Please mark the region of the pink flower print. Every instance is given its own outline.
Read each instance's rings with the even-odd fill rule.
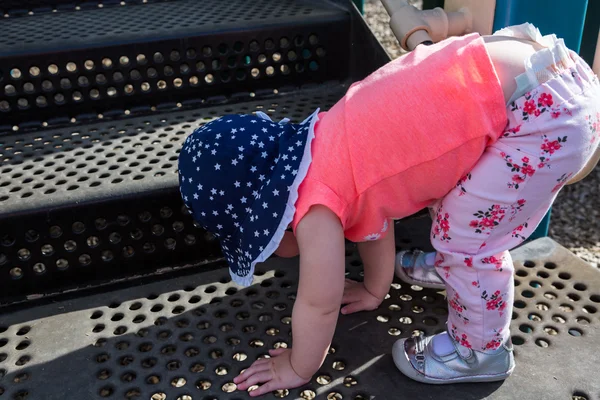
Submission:
[[[534,101],[533,100],[530,100],[526,101],[523,107],[523,112],[530,115],[534,113],[536,109],[536,106]]]
[[[463,347],[472,348],[472,347],[467,338],[467,336],[466,334],[462,334],[461,338],[460,343]]]
[[[538,101],[538,106],[541,107],[550,107],[554,104],[553,99],[551,94],[545,93],[543,93],[539,96]]]
[[[457,327],[453,324],[452,323],[450,334],[455,341],[463,346],[468,348],[472,348],[472,347],[468,340],[468,336],[464,333],[459,336],[457,332]]]
[[[492,229],[500,223],[505,215],[506,209],[498,205],[492,205],[489,209],[485,211],[481,210],[477,211],[474,215],[478,220],[472,220],[469,224],[470,228],[475,228],[475,233],[485,233],[489,235]]]
[[[573,174],[574,173],[569,173],[568,175],[563,173],[559,179],[557,179],[558,184],[557,182],[556,186],[552,189],[551,193],[554,193],[561,189],[570,178]]]
[[[553,140],[548,139],[547,135],[542,135],[543,141],[541,145],[541,155],[539,158],[540,162],[546,166],[550,167],[551,156],[558,151],[561,150],[567,141],[568,136],[558,137]]]
[[[462,320],[465,325],[469,324],[469,319],[464,315],[463,314],[466,310],[467,312],[467,307],[461,304],[459,295],[455,292],[453,296],[448,300],[448,304],[450,308],[454,312],[456,316]]]
[[[493,227],[494,225],[494,220],[489,218],[483,218],[481,222],[481,226],[482,225],[487,228]]]
[[[465,265],[468,267],[473,267],[473,257],[465,257],[464,260]]]
[[[480,288],[480,286],[479,281],[473,281],[472,284],[472,286],[479,288]]]
[[[543,93],[538,97],[537,102],[533,100],[531,94],[526,94],[525,97],[526,101],[523,105],[522,112],[522,117],[523,121],[528,121],[531,115],[538,117],[542,114],[546,112],[550,112],[553,118],[558,118],[560,115],[560,107],[551,108],[554,104],[552,94],[547,93]],[[514,104],[511,109],[513,111],[519,108]]]
[[[494,310],[498,307],[497,300],[491,300],[486,303],[487,307],[486,306],[487,310]]]
[[[518,199],[516,203],[511,204],[511,211],[509,221],[513,221],[516,216],[521,209],[525,206],[527,200],[523,199]]]
[[[524,241],[528,238],[526,236],[522,234],[523,230],[528,227],[528,222],[526,222],[522,224],[513,229],[512,233],[512,237],[515,238],[519,239],[521,243],[522,242]]]
[[[432,236],[435,240],[439,235],[439,240],[445,242],[450,242],[451,238],[448,233],[450,229],[449,217],[449,213],[443,213],[442,205],[438,210],[436,218],[436,224],[433,228]]]
[[[440,226],[441,228],[444,232],[448,232],[450,226],[447,220],[444,220],[440,222]]]
[[[455,294],[454,298],[450,299],[449,302],[450,307],[454,310],[460,313],[461,313],[466,309],[462,306],[461,306],[458,300],[459,300],[459,295],[457,294]]]
[[[534,175],[536,171],[529,163],[530,161],[529,157],[525,156],[521,159],[521,164],[513,161],[510,155],[506,155],[503,157],[506,162],[507,167],[511,168],[511,172],[517,172],[517,174],[513,175],[511,182],[506,183],[509,188],[519,189],[519,184],[524,182],[526,178]]]
[[[504,257],[498,258],[494,257],[496,256],[490,256],[492,257],[487,257],[482,259],[481,262],[484,264],[492,264],[494,265],[496,270],[501,272],[503,269],[502,270],[502,265],[504,261]]]
[[[520,131],[521,127],[521,125],[517,125],[516,127],[506,129],[506,130],[503,134],[504,137],[507,137],[511,135],[512,134],[516,134]],[[502,151],[501,156],[503,157],[506,155]]]
[[[450,267],[448,266],[443,266],[445,259],[443,255],[438,253],[438,259],[435,261],[434,266],[435,268],[443,270],[443,274],[447,280],[450,276]]]
[[[502,316],[506,306],[503,296],[499,290],[497,290],[490,296],[486,290],[484,290],[481,295],[481,298],[486,301],[486,310],[491,311],[498,311],[499,315]]]
[[[436,260],[434,264],[434,267],[441,267],[445,260],[445,258],[443,254],[439,253],[438,254],[439,259]]]
[[[544,167],[546,165],[542,162],[538,164],[538,169],[540,169]]]
[[[483,351],[488,350],[494,350],[498,348],[499,348],[502,343],[502,329],[498,329],[500,330],[494,330],[494,335],[492,339],[484,345],[482,349]]]
[[[485,345],[483,350],[495,350],[501,345],[501,341],[498,339],[493,339]]]
[[[468,173],[460,179],[456,186],[456,187],[461,189],[460,190],[459,196],[462,196],[466,194],[468,192],[467,191],[464,186],[465,183],[472,178],[471,173]]]
[[[556,140],[551,142],[547,141],[542,144],[541,149],[553,155],[555,151],[560,150],[562,146],[561,145],[558,140]]]
[[[447,280],[450,276],[450,267],[448,266],[445,266],[441,267],[444,272],[444,276]]]
[[[536,170],[529,165],[527,163],[522,169],[521,171],[524,175],[531,176],[529,177],[533,176],[536,171],[534,171]]]

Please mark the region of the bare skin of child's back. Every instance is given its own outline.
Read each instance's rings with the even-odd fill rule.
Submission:
[[[332,339],[340,310],[344,314],[376,309],[384,299],[393,280],[395,259],[395,243],[393,229],[381,240],[358,243],[358,249],[364,265],[364,282],[345,281],[345,239],[341,222],[333,212],[324,206],[313,206],[297,225],[295,235],[288,231],[276,254],[285,257],[300,255],[300,275],[298,292],[292,315],[293,349],[280,349],[271,351],[272,358],[259,360],[234,380],[240,390],[247,390],[251,385],[264,384],[249,394],[254,397],[279,389],[298,387],[308,382],[321,366]],[[497,74],[507,103],[516,89],[515,77],[525,72],[524,61],[542,47],[533,42],[500,36],[483,37],[488,52]]]

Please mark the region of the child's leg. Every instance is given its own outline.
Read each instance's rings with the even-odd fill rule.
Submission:
[[[510,116],[511,121],[504,136],[487,150],[467,179],[461,182],[440,204],[435,217],[432,232],[432,244],[437,249],[436,266],[438,272],[446,282],[449,302],[449,331],[454,339],[466,346],[484,352],[497,347],[508,338],[513,299],[513,265],[508,251],[520,244],[533,232],[551,205],[560,189],[570,177],[580,171],[595,148],[589,142],[598,140],[585,124],[590,101],[595,115],[600,106],[598,93],[588,98],[582,96],[562,105],[553,104],[559,115],[553,118],[548,110],[545,119],[535,117],[535,113],[522,117],[520,112]],[[542,103],[551,103],[551,93],[541,88],[539,93],[534,94],[536,106],[550,108]]]
[[[506,131],[500,140],[488,148],[469,175],[437,205],[432,232],[432,244],[437,250],[436,269],[446,282],[449,303],[448,332],[454,341],[445,336],[431,338],[400,340],[394,348],[394,358],[401,371],[414,379],[430,383],[470,382],[503,379],[512,371],[513,362],[508,350],[509,327],[514,294],[512,261],[508,250],[522,243],[535,229],[568,179],[583,168],[596,150],[599,139],[594,125],[600,121],[600,86],[595,78],[587,76],[584,68],[578,68],[549,84],[541,86],[513,105]],[[430,350],[439,355],[456,353],[464,362],[449,364],[431,357]],[[436,338],[443,343],[436,347]]]
[[[507,191],[503,185],[505,179],[500,174],[506,164],[496,148],[490,148],[471,173],[471,179],[466,187],[457,188],[444,198],[437,211],[432,229],[432,243],[437,251],[435,266],[439,274],[446,282],[449,309],[448,322],[448,333],[461,345],[479,351],[495,349],[508,338],[513,299],[513,265],[507,250],[519,244],[521,239],[509,235],[513,226],[510,215],[519,205],[514,193]]]

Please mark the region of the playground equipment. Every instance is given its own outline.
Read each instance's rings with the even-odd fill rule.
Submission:
[[[317,107],[328,108],[355,82],[390,60],[350,0],[225,0],[6,0],[0,3],[3,33],[0,48],[0,400],[109,399],[195,400],[248,398],[231,384],[234,376],[269,348],[291,345],[290,321],[297,280],[296,261],[274,259],[260,266],[255,286],[242,290],[231,283],[213,236],[194,225],[181,203],[177,188],[176,159],[181,142],[194,128],[226,113],[262,111],[276,118],[301,118]],[[592,349],[599,345],[600,275],[592,268],[549,239],[541,239],[514,251],[517,289],[512,329],[519,365],[515,375],[505,383],[441,388],[415,384],[395,371],[389,352],[398,336],[445,329],[446,302],[443,293],[396,283],[380,310],[341,318],[331,352],[320,374],[304,388],[275,393],[276,398],[329,399],[452,398],[598,398],[600,391]],[[447,1],[448,34],[460,33],[454,23],[483,34],[498,26],[501,1]],[[397,248],[428,247],[430,218],[423,213],[396,224]],[[580,16],[563,22],[561,11],[544,15],[555,32],[583,26],[585,2],[573,0]],[[348,277],[360,278],[361,263],[352,245],[347,246]],[[423,37],[419,30],[408,37],[405,44],[409,49]],[[385,2],[392,14],[400,3]],[[402,23],[394,31],[407,33]],[[443,17],[438,10],[426,15]]]

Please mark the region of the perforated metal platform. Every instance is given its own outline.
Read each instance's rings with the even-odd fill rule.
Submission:
[[[296,261],[274,259],[260,266],[255,286],[243,290],[231,283],[225,270],[201,273],[87,297],[74,298],[2,315],[0,319],[0,398],[26,400],[103,399],[201,400],[249,398],[232,384],[233,377],[272,347],[291,346],[290,323],[297,278]],[[516,265],[516,297],[512,328],[517,364],[515,374],[505,382],[437,387],[412,382],[396,371],[389,351],[395,339],[420,332],[429,334],[443,330],[447,309],[443,293],[395,282],[386,300],[377,311],[340,317],[332,348],[321,370],[306,387],[275,393],[264,398],[322,399],[600,399],[600,381],[597,377],[597,349],[600,344],[600,273],[549,239],[541,239],[513,252]],[[348,277],[360,279],[361,263],[351,246],[347,248]],[[408,227],[398,226],[399,247],[410,242]]]

